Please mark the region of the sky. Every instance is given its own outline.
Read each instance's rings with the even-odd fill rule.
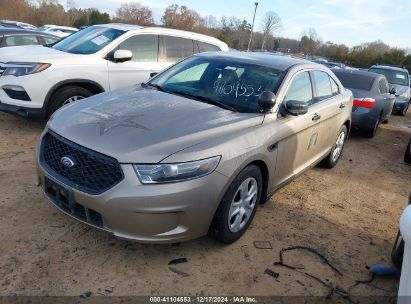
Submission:
[[[266,0],[257,0],[258,5],[254,29],[257,31],[261,29],[261,25],[264,14],[268,11],[275,11],[282,20],[282,28],[277,35],[283,37],[299,39],[304,30],[311,28],[315,29],[324,42],[329,41],[336,43],[343,43],[349,46],[353,46],[365,42],[381,40],[390,45],[402,48],[411,48],[411,0],[405,0]],[[166,7],[174,3],[187,6],[196,11],[202,16],[212,15],[219,20],[222,16],[232,16],[252,22],[255,0],[140,0],[139,2],[152,8],[155,22],[159,24],[163,12]],[[133,0],[74,0],[77,7],[83,8],[94,7],[114,15],[116,10],[121,4]],[[65,4],[66,0],[60,0],[61,4]]]

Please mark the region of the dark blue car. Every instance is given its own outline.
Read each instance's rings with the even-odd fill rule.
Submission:
[[[397,67],[382,65],[374,65],[368,70],[371,72],[378,73],[384,75],[387,79],[391,87],[395,89],[396,98],[393,111],[401,115],[405,116],[408,110],[411,96],[409,72],[405,69]]]
[[[352,91],[354,98],[352,113],[352,125],[353,127],[361,130],[364,135],[370,138],[374,137],[380,123],[383,122],[387,122],[393,110],[395,98],[394,91],[390,91],[386,77],[380,74],[357,70],[338,69],[334,69],[333,72],[339,79],[346,88]]]

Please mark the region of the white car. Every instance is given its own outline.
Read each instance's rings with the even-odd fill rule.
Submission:
[[[156,27],[144,27],[120,24],[109,24],[88,27],[58,42],[51,47],[34,46],[6,48],[0,49],[0,110],[28,117],[44,119],[48,117],[56,110],[66,104],[103,92],[147,81],[151,76],[178,61],[195,53],[206,51],[228,51],[228,45],[215,38],[195,33]]]
[[[36,29],[39,31],[46,32],[62,38],[66,37],[74,33],[78,32],[78,29],[73,27],[62,26],[52,25],[45,25]]]
[[[402,269],[398,297],[398,304],[411,304],[411,205],[406,208],[401,217],[400,224],[400,229],[403,240],[404,240],[403,251]],[[411,203],[411,196],[410,201]]]
[[[20,27],[21,28],[33,30],[37,28],[36,27],[30,24],[22,22],[16,21],[4,20],[0,20],[0,23],[3,24],[14,26]]]

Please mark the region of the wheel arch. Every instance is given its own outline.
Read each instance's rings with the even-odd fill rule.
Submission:
[[[98,83],[94,81],[85,79],[69,79],[71,80],[66,80],[59,82],[52,87],[47,94],[45,100],[44,104],[44,108],[48,111],[49,108],[51,104],[51,98],[56,91],[62,88],[70,86],[78,86],[86,89],[91,91],[94,94],[98,94],[106,91],[105,90],[99,83]]]

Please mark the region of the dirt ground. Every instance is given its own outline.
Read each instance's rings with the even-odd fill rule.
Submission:
[[[6,114],[0,115],[0,296],[20,295],[33,296],[47,295],[52,296],[63,295],[78,296],[89,289],[94,295],[105,294],[117,296],[142,295],[239,295],[266,296],[288,295],[297,296],[325,296],[328,292],[327,288],[313,279],[295,271],[274,265],[281,248],[299,245],[310,246],[320,252],[345,275],[339,276],[315,255],[301,251],[284,254],[286,262],[320,278],[324,281],[347,289],[357,279],[366,279],[371,276],[365,265],[376,263],[390,264],[390,253],[397,232],[399,217],[407,202],[407,197],[411,190],[411,166],[404,164],[403,156],[411,131],[411,111],[407,117],[393,116],[388,124],[382,124],[375,139],[367,139],[354,134],[350,137],[338,166],[332,170],[317,168],[309,171],[276,193],[269,202],[260,208],[248,232],[236,243],[225,247],[206,237],[187,243],[168,245],[145,245],[121,240],[68,218],[46,202],[36,184],[35,165],[35,144],[44,124],[32,122]],[[398,287],[398,279],[383,279],[377,278],[373,286],[361,285],[352,290],[353,295],[381,295],[395,297]],[[188,262],[175,267],[190,275],[185,277],[170,271],[167,264],[172,259],[186,257]],[[270,241],[273,249],[256,249],[253,241]],[[263,272],[267,267],[280,274],[277,280]]]

